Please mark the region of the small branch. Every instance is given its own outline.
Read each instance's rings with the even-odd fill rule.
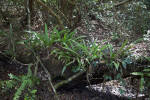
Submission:
[[[59,13],[60,12],[60,13],[66,20],[68,24],[69,22],[68,18],[64,15],[62,11],[61,12],[60,10],[55,4],[56,11],[57,9]]]
[[[29,5],[29,0],[27,0],[27,7],[28,19],[28,28],[30,32],[31,30],[31,12],[29,7],[30,3]]]
[[[81,71],[77,73],[65,80],[58,83],[54,86],[56,90],[57,89],[59,89],[57,88],[71,81],[77,77],[81,75],[85,72],[87,71],[85,70],[83,71]]]
[[[0,51],[0,54],[9,59],[12,59],[13,62],[15,63],[15,62],[21,65],[27,66],[31,64],[26,64],[22,63],[15,59],[13,59],[10,57],[6,55]]]
[[[76,5],[76,2],[74,1],[67,0],[69,1],[66,1],[73,5]]]
[[[88,70],[84,70],[82,71],[81,71],[77,73],[65,80],[58,83],[54,86],[55,89],[59,89],[57,88],[59,87],[67,83],[68,83],[79,76],[86,72]],[[100,62],[101,64],[105,64],[107,62],[101,61]],[[88,76],[86,76],[87,78],[88,83],[89,81]],[[88,75],[88,74],[87,73],[87,75]]]
[[[54,93],[57,100],[59,100],[59,98],[55,88],[52,83],[51,78],[51,76],[47,69],[46,69],[44,65],[40,59],[41,58],[37,57],[37,61],[39,62],[46,73],[47,73],[49,82],[52,88]]]
[[[124,5],[130,2],[131,1],[133,0],[126,0],[124,1],[119,3],[114,5],[115,6],[109,7],[111,8],[107,8],[104,10],[108,10],[119,7],[119,6]]]
[[[114,7],[118,7],[127,3],[133,0],[126,0],[124,1],[119,3],[115,5],[114,6]]]
[[[34,76],[38,77],[37,76],[37,74],[39,63],[40,62],[36,61],[35,66],[34,72]]]

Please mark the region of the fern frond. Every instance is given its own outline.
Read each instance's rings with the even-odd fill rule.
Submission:
[[[17,92],[16,92],[14,97],[13,100],[19,100],[20,96],[21,95],[23,90],[25,90],[25,86],[26,87],[28,82],[27,81],[23,81],[21,85],[17,90]]]

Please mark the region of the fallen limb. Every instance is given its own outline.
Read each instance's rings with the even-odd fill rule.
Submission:
[[[57,88],[71,81],[81,75],[85,72],[86,72],[86,70],[82,70],[84,71],[81,71],[77,73],[65,80],[58,83],[54,86],[55,89],[59,89]]]

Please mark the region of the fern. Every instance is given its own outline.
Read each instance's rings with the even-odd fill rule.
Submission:
[[[6,91],[9,90],[15,87],[16,83],[16,82],[12,80],[8,80],[6,81],[0,81],[0,89],[2,89],[2,93],[4,92],[8,92]]]
[[[25,98],[32,98],[32,97],[36,98],[36,95],[35,94],[37,90],[33,89],[34,90],[30,89],[35,85],[36,82],[38,85],[39,81],[35,76],[34,77],[31,69],[32,64],[29,64],[28,68],[28,72],[27,75],[23,75],[18,77],[12,74],[9,74],[10,80],[6,81],[0,81],[0,87],[4,89],[3,90],[5,93],[7,89],[17,88],[16,89],[16,90],[13,100],[19,100],[20,96],[22,95],[23,91],[27,90],[29,92],[25,93],[25,96],[24,94]]]
[[[15,94],[14,98],[12,99],[17,100],[19,100],[20,96],[27,86],[28,87],[33,87],[34,85],[33,79],[35,79],[31,77],[33,77],[32,74],[33,76],[31,68],[32,64],[31,63],[28,67],[28,71],[27,75],[23,75],[21,78],[21,82],[22,82],[19,88],[18,88],[16,93]],[[17,79],[17,78],[16,77],[16,79]]]
[[[28,81],[27,80],[23,81],[23,83],[21,85],[17,90],[17,92],[16,92],[14,97],[13,100],[19,100],[20,96],[21,95],[23,90],[25,90],[25,88],[27,85]]]

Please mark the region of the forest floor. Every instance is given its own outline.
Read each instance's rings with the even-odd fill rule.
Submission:
[[[65,85],[57,90],[58,94],[60,100],[131,100],[129,99],[136,100],[149,100],[145,92],[144,94],[143,94],[139,92],[139,87],[140,79],[136,79],[132,84],[131,81],[131,77],[126,77],[125,79],[124,77],[125,86],[122,86],[120,81],[114,80],[113,80],[105,82],[98,82],[95,84],[88,85],[85,83],[81,83],[76,86],[70,87],[68,86],[70,85]],[[37,95],[37,100],[55,100],[54,97],[54,95],[47,80],[47,77],[45,76],[46,77],[42,77],[44,81],[38,86],[36,86],[36,89],[39,91],[35,94]],[[5,68],[1,68],[0,71],[0,79],[3,80],[8,80],[9,78],[8,74],[11,73],[17,75],[22,75],[22,73],[26,73],[24,71],[28,69],[24,69],[20,70],[20,66],[17,64],[11,63],[13,64],[8,63],[10,64],[4,64],[6,65]],[[16,90],[10,90],[5,93],[0,94],[0,100],[12,100],[14,94]],[[47,74],[41,70],[41,71],[38,72],[41,73],[41,72],[46,75]],[[14,68],[13,66],[18,66]],[[22,100],[23,100],[23,98],[19,99]],[[1,89],[0,91],[1,93]]]
[[[84,83],[82,83],[78,86],[73,87],[69,88],[64,86],[58,90],[58,95],[60,99],[61,100],[124,100],[133,99],[145,100],[149,100],[146,94],[148,93],[143,94],[139,92],[139,87],[140,79],[134,80],[133,84],[131,81],[131,77],[127,77],[125,78],[124,79],[125,84],[126,83],[124,87],[121,85],[121,83],[116,80],[113,80],[105,82],[98,82],[95,84],[88,85]],[[3,63],[2,65],[4,66],[0,66],[0,80],[5,81],[3,80],[8,80],[9,78],[8,74],[11,73],[15,75],[22,75],[23,73],[27,73],[27,67],[25,67],[19,64],[9,60],[5,61],[7,62],[2,62]],[[36,93],[37,95],[37,100],[54,100],[54,96],[51,89],[48,88],[50,88],[49,83],[48,83],[46,77],[41,77],[46,79],[46,80],[42,81],[42,84],[39,86],[37,86],[38,92]],[[83,33],[82,35],[87,35],[89,36],[91,40],[96,38],[97,36],[99,40],[102,41],[105,39],[107,39],[110,43],[114,43],[115,44],[117,42],[112,42],[109,35],[105,34],[101,34],[104,30],[99,27],[98,26],[95,32],[90,32],[84,29],[86,28],[83,27],[79,27],[77,28],[78,32]],[[150,44],[150,42],[144,43],[146,42],[139,42],[135,44],[134,45],[131,50],[133,54],[131,55],[141,56],[148,55],[150,54],[150,50],[148,49],[147,49]],[[8,93],[0,93],[0,100],[12,100],[15,90],[10,90]],[[44,73],[41,69],[39,72],[40,73]]]

